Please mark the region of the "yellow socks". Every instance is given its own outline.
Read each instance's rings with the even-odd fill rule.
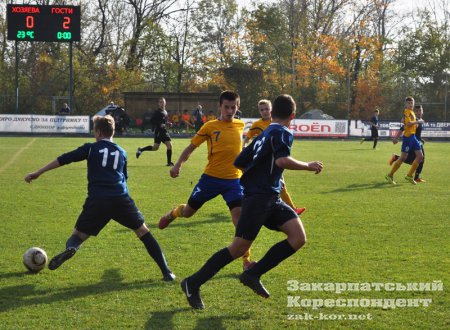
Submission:
[[[183,217],[183,210],[186,205],[187,204],[181,204],[179,205],[173,209],[172,214],[175,217]]]
[[[245,263],[250,261],[250,248],[249,251],[248,249],[242,257],[243,262]]]
[[[296,208],[285,186],[282,190],[281,188],[280,196],[282,200],[292,208],[294,209]]]

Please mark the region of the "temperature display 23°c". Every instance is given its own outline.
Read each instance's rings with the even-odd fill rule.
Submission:
[[[63,6],[41,5],[25,5],[7,4],[7,36],[8,40],[27,41],[69,42],[76,41],[80,41],[80,6]]]

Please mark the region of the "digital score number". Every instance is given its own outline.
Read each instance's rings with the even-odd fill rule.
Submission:
[[[80,41],[80,6],[33,5],[25,5],[7,4],[7,40],[28,41],[68,42],[76,41]]]

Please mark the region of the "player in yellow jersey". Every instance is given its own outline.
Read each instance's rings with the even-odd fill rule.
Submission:
[[[179,176],[183,163],[187,161],[192,152],[204,142],[207,141],[208,157],[208,162],[200,179],[192,192],[187,204],[181,204],[173,208],[159,220],[159,229],[165,229],[172,221],[178,217],[190,218],[201,208],[203,204],[219,195],[223,197],[230,211],[233,223],[236,227],[240,214],[243,195],[243,189],[240,183],[241,171],[233,165],[242,148],[242,137],[244,129],[244,122],[234,117],[240,105],[240,96],[232,91],[223,91],[220,96],[219,102],[220,118],[205,123],[191,140],[190,144],[185,148],[175,165],[170,171],[170,175],[173,179]],[[253,263],[249,259],[248,251],[243,257],[244,269],[251,267]]]
[[[261,133],[269,126],[272,121],[271,117],[272,105],[270,100],[263,99],[258,102],[258,109],[262,118],[254,122],[248,131],[246,137],[242,146],[246,147],[252,139],[256,137]],[[284,180],[282,177],[282,189],[280,193],[280,196],[283,201],[291,207],[292,207],[297,214],[298,215],[302,214],[307,208],[301,207],[296,207],[293,202],[291,197],[287,190]]]
[[[420,143],[415,134],[418,124],[423,123],[423,119],[416,120],[415,114],[413,110],[415,101],[412,97],[407,97],[405,100],[405,109],[403,113],[402,121],[404,125],[403,137],[402,139],[401,156],[392,166],[391,171],[384,177],[390,184],[396,184],[393,177],[395,173],[406,159],[410,150],[414,151],[416,156],[407,175],[405,176],[405,180],[415,185],[416,183],[413,178],[413,175],[419,165],[423,160],[423,155]]]

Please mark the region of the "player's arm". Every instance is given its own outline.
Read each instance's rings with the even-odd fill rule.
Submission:
[[[281,157],[276,159],[275,162],[277,166],[283,168],[283,169],[294,170],[304,170],[316,172],[314,173],[317,174],[321,172],[323,168],[323,163],[319,161],[307,162],[300,161],[288,156],[285,157]]]
[[[185,148],[179,157],[179,158],[175,164],[170,170],[170,175],[173,179],[174,178],[178,177],[181,169],[182,164],[188,160],[191,153],[198,147],[191,143]]]
[[[50,170],[52,170],[61,166],[61,165],[58,160],[59,159],[55,159],[40,169],[34,172],[27,174],[24,179],[28,183],[30,183],[44,173]]]

